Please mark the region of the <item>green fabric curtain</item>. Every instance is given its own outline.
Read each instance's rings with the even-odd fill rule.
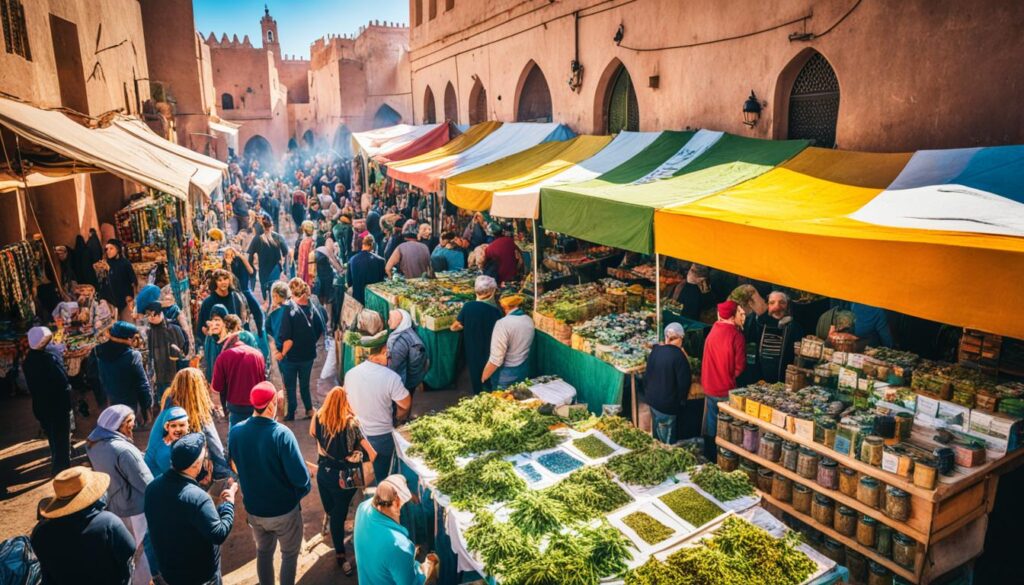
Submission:
[[[611,365],[595,357],[575,350],[540,331],[536,331],[530,357],[532,376],[547,375],[557,375],[577,390],[577,402],[586,403],[592,413],[600,415],[604,404],[621,405],[625,375]]]
[[[390,305],[388,301],[367,288],[364,293],[365,303],[364,307],[379,312],[386,326],[388,319],[388,315],[390,311]]]

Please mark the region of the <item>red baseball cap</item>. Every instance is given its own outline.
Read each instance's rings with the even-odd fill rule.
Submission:
[[[735,316],[738,306],[736,302],[731,300],[727,300],[717,305],[717,312],[720,319],[730,319]]]
[[[277,390],[272,383],[268,381],[264,381],[257,384],[253,387],[250,393],[250,402],[254,408],[261,410],[267,407],[272,401],[276,399],[277,394]]]

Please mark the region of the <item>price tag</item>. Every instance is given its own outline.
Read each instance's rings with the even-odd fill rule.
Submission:
[[[838,384],[840,388],[847,388],[855,390],[858,386],[858,375],[856,371],[845,367],[840,369],[839,376],[839,382]]]
[[[787,428],[787,416],[785,412],[775,409],[772,413],[771,423],[776,426],[782,428]]]
[[[862,370],[864,365],[865,357],[867,357],[863,354],[855,353],[851,353],[847,355],[846,365],[851,368]]]

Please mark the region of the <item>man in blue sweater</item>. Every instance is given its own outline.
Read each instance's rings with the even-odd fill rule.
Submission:
[[[311,478],[295,437],[291,430],[275,420],[278,410],[279,394],[271,382],[262,382],[253,387],[249,397],[254,410],[252,417],[231,428],[228,440],[230,459],[238,474],[257,551],[257,575],[261,584],[274,584],[273,557],[279,542],[282,556],[279,584],[294,585],[298,555],[301,549],[303,530],[300,502],[311,490]]]
[[[146,490],[144,508],[151,540],[160,568],[160,577],[169,585],[221,584],[220,546],[227,538],[233,526],[234,514],[234,499],[238,486],[230,480],[220,495],[221,503],[217,507],[199,482],[212,479],[205,444],[205,436],[201,433],[191,433],[176,441],[171,450],[171,468],[150,483]]]

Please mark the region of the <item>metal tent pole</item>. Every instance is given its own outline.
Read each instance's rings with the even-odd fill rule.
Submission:
[[[539,275],[538,268],[538,258],[539,254],[538,237],[538,226],[537,219],[532,219],[533,245],[533,250],[531,255],[533,275],[534,293],[534,307],[536,307],[539,297],[539,284],[538,279]]]
[[[660,343],[662,339],[662,311],[661,294],[660,271],[660,254],[656,253],[655,256],[655,277],[656,299],[656,313],[657,335],[657,339]]]

